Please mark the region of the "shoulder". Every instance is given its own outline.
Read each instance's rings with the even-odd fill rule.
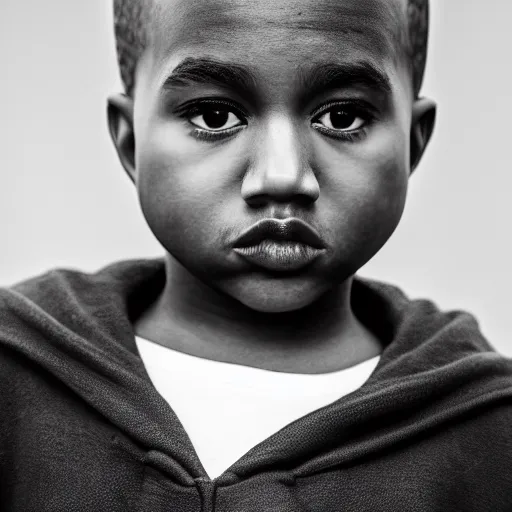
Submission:
[[[37,276],[32,277],[8,287],[0,287],[0,332],[7,331],[12,335],[14,331],[32,324],[36,325],[42,321],[54,318],[58,319],[68,313],[73,300],[88,283],[90,279],[88,274],[76,270],[56,268]]]
[[[512,465],[512,394],[509,389],[500,399],[488,404],[484,404],[467,415],[466,421],[461,423],[459,432],[448,424],[447,430],[450,441],[450,452],[456,451],[463,462],[461,469],[463,476],[475,482],[489,482],[490,489],[510,489],[512,484],[512,476],[510,472]]]
[[[147,288],[152,292],[154,281],[163,282],[166,275],[162,260],[134,260],[117,262],[92,273],[71,269],[57,268],[21,282],[7,288],[0,288],[0,356],[15,353],[43,364],[50,364],[53,360],[69,357],[70,353],[87,349],[106,351],[108,346],[115,353],[118,349],[118,342],[131,343],[132,331],[131,316],[133,308],[131,302],[139,303]]]
[[[29,311],[33,313],[40,311],[58,319],[66,318],[72,312],[79,312],[90,313],[96,311],[99,306],[122,300],[130,293],[131,289],[156,275],[161,279],[163,271],[163,260],[131,260],[115,262],[95,272],[87,272],[70,268],[56,268],[8,287],[0,288],[0,308],[3,320],[4,315],[15,314],[19,315]]]
[[[65,325],[70,316],[74,314],[77,294],[82,284],[87,282],[87,274],[75,270],[65,269],[53,269],[44,273],[25,280],[8,287],[0,287],[0,355],[4,362],[16,353],[27,351],[31,346],[36,347],[41,338],[50,339],[59,325]]]

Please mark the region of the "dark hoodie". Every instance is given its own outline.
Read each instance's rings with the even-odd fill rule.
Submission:
[[[512,361],[497,354],[480,333],[475,319],[464,312],[442,313],[429,300],[410,301],[395,287],[357,278],[351,292],[354,312],[386,345],[376,371],[360,389],[289,424],[250,450],[219,477],[210,481],[179,419],[152,385],[136,349],[132,322],[157,296],[166,281],[163,260],[118,262],[93,275],[59,269],[0,292],[0,510],[18,512],[140,511],[155,512],[335,512],[512,511]]]

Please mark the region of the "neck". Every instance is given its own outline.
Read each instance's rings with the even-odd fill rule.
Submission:
[[[166,259],[166,284],[158,299],[138,320],[135,327],[137,335],[173,349],[208,359],[223,361],[277,371],[296,373],[324,373],[345,368],[381,353],[380,343],[356,318],[350,306],[351,278],[339,284],[310,305],[297,311],[282,313],[264,313],[253,310],[236,300],[204,283],[189,272],[172,257]]]

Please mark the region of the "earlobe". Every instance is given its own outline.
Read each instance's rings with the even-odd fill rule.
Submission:
[[[108,98],[108,105],[107,110],[109,129],[111,137],[122,165],[132,182],[136,183],[135,146],[135,141],[133,123],[133,99],[124,94],[117,94]]]
[[[435,102],[427,98],[420,98],[415,101],[413,105],[410,142],[410,172],[413,173],[421,159],[426,148],[431,138],[435,124],[436,114],[436,106]]]

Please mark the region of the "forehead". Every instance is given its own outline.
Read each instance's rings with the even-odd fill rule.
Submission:
[[[295,65],[302,65],[304,61],[341,60],[397,60],[403,50],[407,19],[405,0],[161,0],[154,0],[156,8],[149,51],[156,64],[171,60],[175,65],[181,58],[200,56],[206,54],[236,61],[242,64],[251,64],[255,67],[269,65],[275,61]]]

